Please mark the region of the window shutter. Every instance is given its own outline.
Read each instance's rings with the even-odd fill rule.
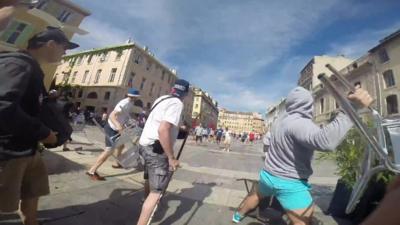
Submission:
[[[8,39],[17,28],[17,27],[19,23],[15,21],[12,21],[4,32],[1,36],[1,40],[5,42],[8,40]]]

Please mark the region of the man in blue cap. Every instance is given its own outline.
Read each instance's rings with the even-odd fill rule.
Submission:
[[[130,115],[133,114],[134,102],[140,96],[139,91],[134,88],[129,88],[125,98],[119,102],[111,113],[105,126],[104,125],[105,139],[105,143],[106,147],[104,152],[99,156],[96,162],[86,173],[91,179],[97,181],[102,180],[106,179],[97,173],[97,169],[105,162],[114,151],[113,144],[111,138],[121,132],[125,127],[130,119],[132,119]],[[117,147],[117,157],[121,155],[122,150],[124,146]],[[116,165],[112,165],[113,168],[123,168],[118,164]]]
[[[144,173],[145,185],[145,193],[147,197],[143,205],[141,213],[137,225],[146,225],[156,204],[161,192],[165,189],[168,184],[168,176],[171,171],[175,171],[179,167],[179,162],[174,156],[173,147],[178,135],[181,116],[183,108],[183,101],[189,90],[189,83],[183,79],[178,79],[172,89],[170,95],[161,96],[155,101],[153,105],[139,141],[140,147],[140,152],[145,161],[145,169]]]

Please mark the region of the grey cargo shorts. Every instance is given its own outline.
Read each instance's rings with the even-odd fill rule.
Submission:
[[[140,145],[139,150],[140,155],[142,156],[145,162],[144,165],[144,179],[149,180],[150,190],[152,192],[156,192],[160,193],[168,184],[168,178],[170,174],[169,167],[168,158],[165,154],[161,154],[153,152],[153,146],[144,146]]]

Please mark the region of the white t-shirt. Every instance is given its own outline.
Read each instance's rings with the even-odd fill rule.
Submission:
[[[144,146],[148,146],[154,144],[155,140],[159,140],[158,130],[162,121],[168,122],[174,125],[171,136],[172,143],[175,142],[178,135],[179,129],[178,129],[180,121],[181,114],[183,109],[183,104],[181,100],[175,97],[164,100],[157,105],[150,114],[147,120],[141,136],[139,142],[140,145]],[[153,106],[163,99],[169,97],[169,95],[159,97],[154,103]]]
[[[231,135],[230,131],[226,131],[225,134],[225,139],[230,141],[231,139]]]
[[[197,126],[195,130],[196,137],[197,136],[202,136],[202,131],[203,133],[202,128],[203,127]]]
[[[134,104],[133,101],[130,101],[129,98],[122,99],[115,107],[113,111],[114,111],[118,112],[117,119],[117,120],[122,126],[128,122],[131,117],[130,118],[130,113],[132,113],[134,108]],[[117,126],[112,123],[111,118],[108,118],[108,123],[113,130],[117,130]]]

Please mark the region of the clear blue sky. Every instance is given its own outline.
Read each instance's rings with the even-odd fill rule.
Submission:
[[[384,37],[400,28],[400,1],[396,0],[355,1],[351,0],[189,0],[122,0],[102,1],[72,0],[91,11],[92,15],[84,20],[81,26],[91,33],[85,36],[77,36],[73,39],[82,45],[80,50],[124,43],[129,37],[142,46],[148,46],[155,56],[171,68],[177,69],[179,76],[206,90],[218,101],[220,106],[232,110],[265,112],[267,107],[286,95],[296,84],[300,71],[313,56],[325,54],[334,55],[342,54],[354,60],[364,54]]]

